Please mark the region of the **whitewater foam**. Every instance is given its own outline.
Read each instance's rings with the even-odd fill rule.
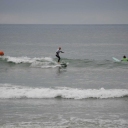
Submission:
[[[0,59],[4,60],[5,61],[8,63],[21,64],[22,63],[26,64],[30,64],[30,67],[34,67],[45,68],[54,68],[58,66],[57,62],[52,59],[51,57],[43,57],[39,58],[35,57],[34,58],[24,57],[17,57],[3,56],[5,57],[0,57]]]
[[[28,87],[18,86],[7,84],[0,84],[0,99],[18,98],[55,98],[59,97],[67,99],[78,99],[95,98],[112,98],[128,96],[128,90],[126,89],[103,89],[105,88],[97,89],[88,89],[70,88],[65,87],[61,88],[34,88]]]
[[[23,57],[17,57],[3,56],[5,57],[0,57],[2,59],[7,61],[8,62],[17,63],[15,64],[24,63],[32,63],[36,61],[47,61],[52,62],[53,61],[52,58],[48,57],[43,57],[39,58],[33,57],[35,58]]]

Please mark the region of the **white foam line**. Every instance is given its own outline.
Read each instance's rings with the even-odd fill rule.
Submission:
[[[32,63],[38,61],[42,61],[53,62],[52,58],[48,57],[44,57],[38,58],[34,57],[36,58],[22,57],[15,57],[5,56],[0,58],[4,59],[2,60],[7,60],[7,62],[12,62],[17,64],[20,63]]]
[[[128,96],[128,90],[126,89],[103,89],[105,88],[97,89],[81,89],[75,88],[77,89],[71,88],[53,88],[55,89],[47,88],[35,88],[16,86],[6,85],[2,85],[4,86],[0,86],[0,97],[1,99],[14,98],[53,98],[60,97],[70,99],[77,99],[94,98],[110,98],[121,97]]]

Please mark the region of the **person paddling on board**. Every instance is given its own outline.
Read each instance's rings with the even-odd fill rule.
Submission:
[[[63,53],[65,52],[61,51],[61,47],[60,46],[58,50],[57,48],[56,55],[57,59],[58,57],[58,63],[59,63],[61,58],[60,58],[59,54],[60,52]]]
[[[124,55],[122,60],[120,61],[128,61],[128,57],[127,59],[125,55]]]

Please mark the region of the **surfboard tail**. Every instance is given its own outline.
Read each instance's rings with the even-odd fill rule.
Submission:
[[[120,62],[122,61],[114,57],[112,57],[114,61],[119,62]]]

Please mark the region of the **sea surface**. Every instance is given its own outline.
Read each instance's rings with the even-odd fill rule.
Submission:
[[[0,56],[0,128],[128,128],[128,62],[116,62],[111,58],[116,56],[120,61],[125,54],[128,58],[128,25],[61,25],[8,25],[4,25],[0,24],[0,50],[4,51],[5,56]],[[61,61],[67,63],[67,67],[61,67],[57,62],[55,54],[58,47],[61,47],[64,53],[60,53]]]

